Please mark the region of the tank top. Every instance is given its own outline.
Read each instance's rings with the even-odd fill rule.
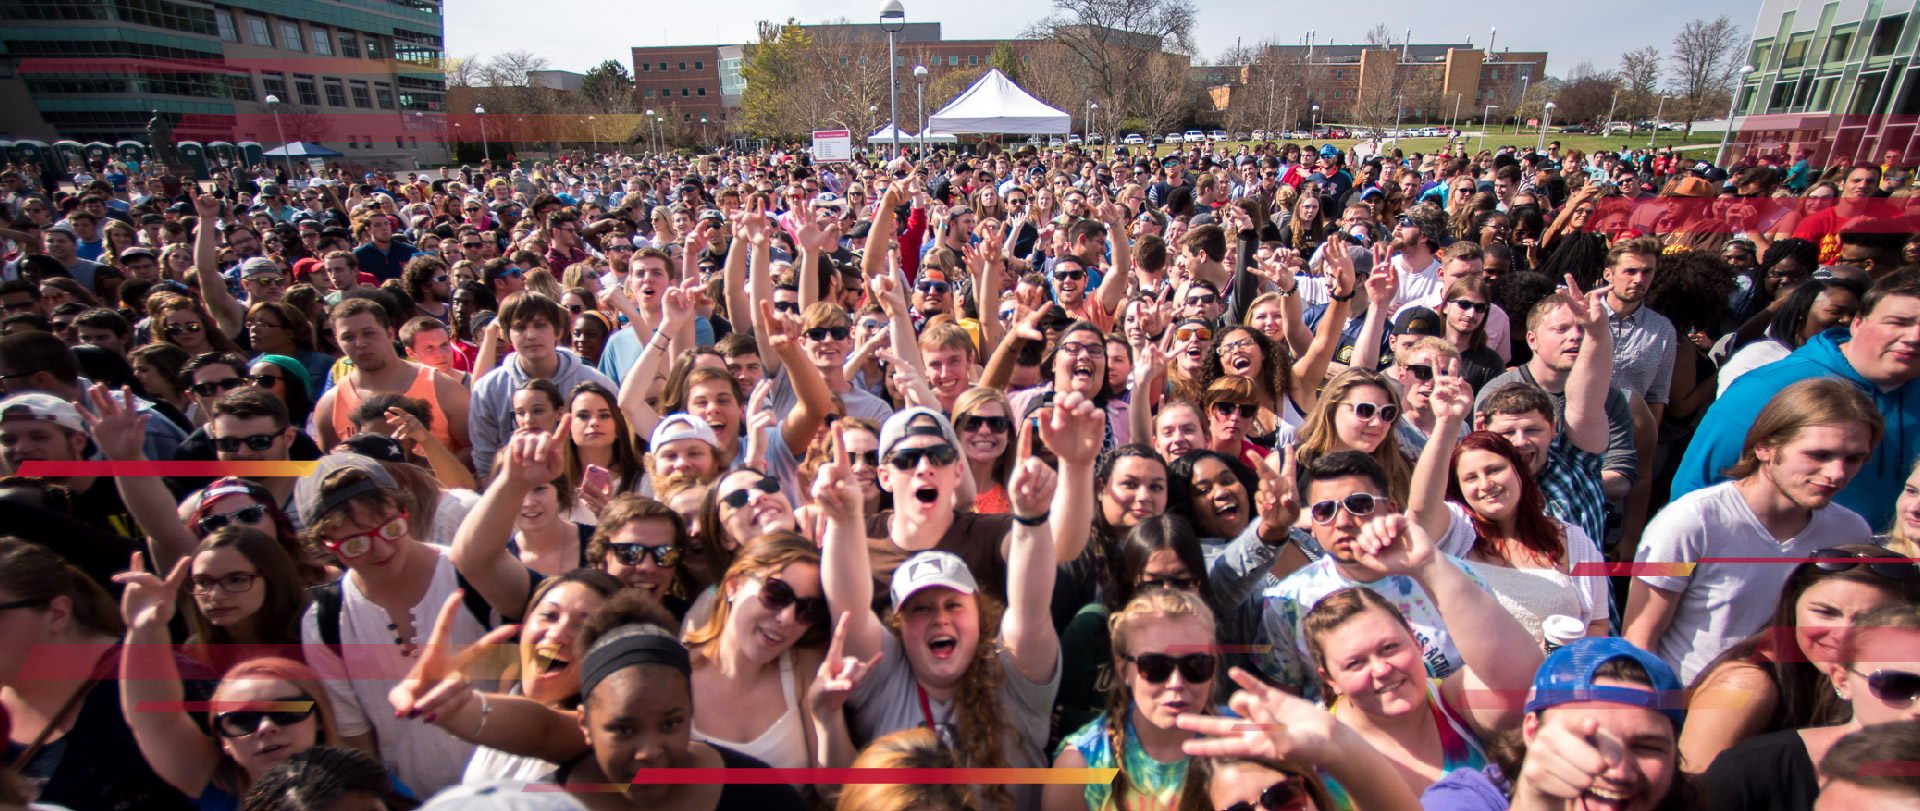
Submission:
[[[1124,766],[1130,784],[1125,804],[1128,809],[1173,808],[1180,794],[1187,771],[1188,760],[1184,758],[1171,763],[1158,762],[1140,745],[1130,712],[1126,725],[1125,752],[1115,753],[1106,728],[1108,714],[1102,713],[1063,742],[1061,749],[1072,748],[1078,750],[1089,768],[1100,769]],[[1088,808],[1112,811],[1113,786],[1109,784],[1088,784],[1083,795]]]
[[[695,740],[732,750],[764,762],[773,768],[803,768],[812,764],[798,707],[800,700],[794,670],[795,664],[792,652],[782,653],[779,662],[781,685],[785,703],[785,711],[771,726],[752,741],[744,742],[730,741],[700,732],[696,724],[693,736]]]
[[[417,369],[416,377],[403,395],[425,401],[434,415],[429,430],[450,452],[459,451],[451,436],[449,421],[436,396],[433,372],[431,368],[408,363]],[[366,397],[357,388],[350,373],[336,375],[335,396],[332,413],[332,426],[337,437],[344,439],[356,433],[349,416]]]
[[[1427,678],[1428,707],[1434,716],[1443,752],[1442,775],[1464,769],[1477,771],[1486,768],[1489,761],[1478,738],[1458,711],[1446,702],[1438,679]],[[1354,805],[1351,799],[1331,776],[1322,771],[1320,775],[1336,807],[1344,811],[1353,811]],[[1338,702],[1337,698],[1329,707],[1330,712]]]

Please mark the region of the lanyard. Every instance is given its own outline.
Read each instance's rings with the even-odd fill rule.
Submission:
[[[926,692],[923,687],[916,682],[915,686],[920,706],[923,712],[923,717],[928,728],[933,730],[938,734],[938,728],[931,714],[930,703]]]

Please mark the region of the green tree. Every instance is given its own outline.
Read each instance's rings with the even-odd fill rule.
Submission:
[[[747,84],[740,103],[745,129],[757,135],[775,137],[795,135],[802,130],[796,126],[804,97],[794,92],[808,77],[807,52],[811,46],[811,36],[794,17],[783,23],[759,21],[759,37],[742,69],[742,77]]]
[[[590,111],[611,113],[620,112],[630,112],[633,105],[633,91],[634,83],[625,65],[617,60],[607,60],[587,72],[581,84],[580,97]]]
[[[988,67],[999,70],[1017,84],[1021,82],[1021,64],[1018,56],[1007,41],[999,41],[988,57]]]

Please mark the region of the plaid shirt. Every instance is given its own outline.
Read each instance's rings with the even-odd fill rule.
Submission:
[[[1551,443],[1544,469],[1535,472],[1535,479],[1547,499],[1547,513],[1580,528],[1597,543],[1604,543],[1606,499],[1601,483],[1601,474],[1605,456],[1588,452],[1575,445],[1563,430]]]

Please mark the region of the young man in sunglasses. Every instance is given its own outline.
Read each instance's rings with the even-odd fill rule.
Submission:
[[[1069,252],[1055,259],[1050,270],[1056,301],[1076,320],[1090,321],[1107,333],[1113,329],[1117,311],[1125,298],[1131,273],[1132,243],[1128,235],[1125,208],[1113,203],[1104,203],[1093,208],[1094,216],[1076,221],[1068,230]],[[1111,257],[1111,266],[1101,273],[1102,259]],[[1097,281],[1098,289],[1090,287]]]
[[[218,415],[225,410],[237,414],[223,434],[217,420],[211,420],[188,435],[170,459],[177,461],[198,461],[229,460],[306,461],[319,458],[322,452],[311,436],[293,427],[283,443],[260,438],[290,428],[290,419],[285,404],[263,389],[253,388],[245,360],[232,353],[207,353],[190,360],[181,373],[189,385],[189,396],[203,413]],[[194,490],[212,479],[208,477],[175,477],[168,481],[177,491]],[[291,492],[291,480],[284,480],[285,487],[269,487],[284,502]],[[277,417],[260,400],[261,395],[278,406]],[[269,479],[258,480],[265,486]]]
[[[1437,274],[1431,281],[1420,275],[1400,274],[1402,289],[1396,297],[1396,318],[1412,307],[1423,307],[1444,314],[1448,303],[1445,299],[1445,291],[1460,279],[1486,276],[1487,254],[1479,244],[1471,241],[1459,241],[1440,251],[1436,262]],[[1487,345],[1499,355],[1503,362],[1511,360],[1511,323],[1508,314],[1496,304],[1489,304],[1485,323]],[[1419,287],[1418,291],[1410,293],[1406,286],[1411,283]],[[1394,260],[1398,267],[1400,258]]]
[[[1622,637],[1657,654],[1688,682],[1726,649],[1764,626],[1796,561],[1841,543],[1870,543],[1873,533],[1865,518],[1834,501],[1867,462],[1886,430],[1885,420],[1869,398],[1847,381],[1816,377],[1789,386],[1774,395],[1748,428],[1739,460],[1726,471],[1732,480],[1684,494],[1651,519],[1634,558],[1639,568],[1629,590]],[[1780,559],[1780,564],[1755,563],[1755,559]],[[1689,564],[1676,569],[1656,564]]]
[[[1401,385],[1403,411],[1395,426],[1395,436],[1401,447],[1417,454],[1438,426],[1430,398],[1438,381],[1444,378],[1460,378],[1461,366],[1458,350],[1442,338],[1420,337],[1395,351],[1395,364],[1385,372]]]
[[[1297,469],[1299,494],[1315,549],[1302,549],[1313,561],[1266,591],[1257,643],[1268,647],[1256,656],[1257,666],[1269,681],[1304,697],[1315,698],[1319,692],[1313,661],[1307,650],[1300,623],[1320,600],[1353,585],[1368,588],[1395,603],[1421,643],[1427,673],[1438,680],[1460,669],[1465,664],[1432,596],[1412,577],[1404,575],[1379,576],[1362,563],[1358,542],[1364,525],[1383,516],[1400,512],[1401,506],[1388,497],[1387,474],[1371,456],[1355,451],[1337,451],[1311,460]],[[1457,558],[1466,549],[1438,548],[1435,554],[1447,557],[1464,575],[1483,588],[1487,585]]]

